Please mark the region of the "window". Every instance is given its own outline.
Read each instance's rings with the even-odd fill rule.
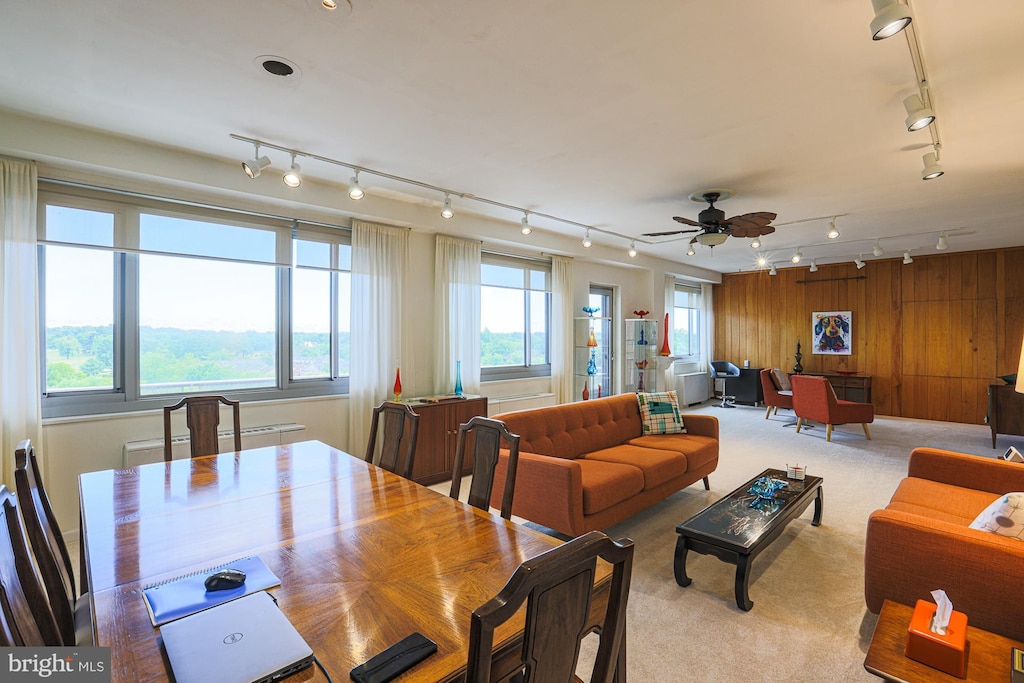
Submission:
[[[481,379],[488,381],[550,375],[550,352],[549,335],[551,300],[551,281],[550,264],[543,261],[484,253],[481,257]]]
[[[672,351],[675,358],[688,362],[694,362],[698,360],[700,355],[701,313],[701,286],[683,284],[677,282],[674,287],[673,300],[673,318]]]
[[[41,345],[45,360],[43,411],[46,417],[143,409],[167,403],[168,397],[197,392],[227,394],[241,400],[348,392],[349,232],[336,229],[292,226],[281,221],[210,208],[197,208],[91,190],[56,190],[44,185],[40,192],[39,258],[42,318]]]

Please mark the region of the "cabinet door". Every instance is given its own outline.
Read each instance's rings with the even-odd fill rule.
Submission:
[[[454,466],[454,462],[457,445],[459,426],[473,417],[487,415],[487,398],[469,399],[448,405],[450,425],[448,462],[447,467],[449,473]],[[472,469],[472,461],[467,458],[463,465],[463,475],[470,473]],[[467,452],[472,452],[472,434],[466,443]]]
[[[414,409],[419,415],[417,446],[413,471],[413,480],[423,484],[436,483],[450,477],[451,466],[447,451],[447,407],[441,404],[431,405],[417,405]]]

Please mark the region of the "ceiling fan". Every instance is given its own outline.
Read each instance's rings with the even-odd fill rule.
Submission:
[[[691,194],[689,198],[696,202],[707,202],[709,206],[700,212],[697,221],[675,215],[674,220],[685,225],[695,226],[695,230],[680,230],[652,233],[644,233],[644,236],[655,237],[694,233],[698,233],[694,239],[704,246],[713,247],[726,241],[729,236],[740,237],[757,237],[773,233],[776,228],[768,224],[777,217],[773,212],[757,212],[744,214],[726,219],[724,212],[714,206],[715,202],[722,201],[734,196],[735,192],[727,189],[714,189]]]

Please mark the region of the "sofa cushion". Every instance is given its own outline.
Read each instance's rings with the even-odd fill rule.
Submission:
[[[643,474],[643,490],[649,490],[686,473],[688,467],[685,455],[678,451],[649,448],[627,444],[605,449],[585,455],[586,460],[625,464],[639,469]]]
[[[1024,540],[1024,493],[1014,492],[1001,496],[988,507],[970,524],[970,528],[984,531],[1021,540]]]
[[[699,469],[712,462],[717,463],[719,451],[719,440],[712,437],[689,434],[674,435],[657,435],[643,436],[631,439],[627,443],[634,446],[640,446],[645,448],[676,451],[685,455],[687,471]]]
[[[902,480],[892,497],[888,508],[967,526],[992,502],[992,493],[964,488],[930,480],[913,477],[907,477]]]
[[[667,434],[684,433],[685,429],[679,410],[675,391],[647,393],[636,393],[642,422],[643,422],[643,434]]]
[[[623,501],[643,491],[644,487],[644,476],[641,470],[631,465],[581,458],[576,460],[580,466],[583,500],[583,514],[588,515],[599,512]]]

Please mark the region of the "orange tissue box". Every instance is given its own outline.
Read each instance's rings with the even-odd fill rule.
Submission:
[[[929,627],[937,608],[936,604],[923,600],[917,600],[909,625],[905,652],[906,656],[956,677],[966,678],[966,659],[965,655],[966,641],[967,617],[964,613],[953,610],[944,636],[932,632]]]

